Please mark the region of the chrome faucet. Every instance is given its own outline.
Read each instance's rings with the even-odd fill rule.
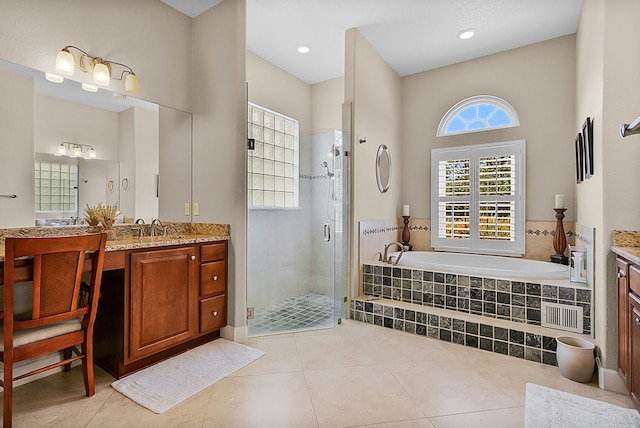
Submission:
[[[134,228],[134,230],[138,230],[140,238],[144,236],[144,228],[141,226],[140,227]],[[140,218],[138,218],[137,220],[136,218],[135,224],[138,225],[144,225],[145,223],[144,219]]]
[[[151,229],[150,236],[156,236],[156,231],[158,224],[162,229],[162,236],[166,236],[167,232],[167,227],[164,227],[160,220],[156,218],[152,220],[151,225]]]
[[[384,248],[384,253],[382,258],[382,262],[387,263],[393,264],[395,266],[399,262],[402,255],[407,249],[402,243],[398,242],[393,242],[386,244]],[[388,256],[388,251],[390,247],[395,246],[393,245],[398,246],[401,251],[401,252],[395,260],[393,256]]]

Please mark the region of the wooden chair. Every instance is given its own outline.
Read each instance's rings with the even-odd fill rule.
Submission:
[[[96,317],[107,233],[76,236],[28,238],[5,238],[3,332],[1,357],[4,368],[3,424],[5,428],[12,425],[12,387],[14,381],[61,366],[68,372],[73,361],[82,360],[82,366],[86,395],[91,396],[95,394],[93,362],[93,328]],[[31,313],[14,314],[14,273],[16,258],[33,258],[33,295]],[[63,360],[15,377],[13,373],[13,363],[52,353],[62,351]],[[91,258],[91,268],[88,289],[81,286],[85,258]]]

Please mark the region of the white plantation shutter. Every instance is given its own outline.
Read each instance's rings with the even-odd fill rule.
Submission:
[[[524,237],[525,141],[518,141],[432,150],[432,244],[435,249],[442,250],[511,255],[520,255],[524,253]]]

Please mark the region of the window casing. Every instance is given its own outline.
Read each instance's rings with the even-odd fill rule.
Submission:
[[[432,246],[437,250],[504,255],[524,255],[525,217],[525,140],[519,140],[510,142],[486,144],[453,148],[433,149],[431,165],[432,171]]]
[[[498,97],[487,95],[478,95],[462,100],[449,109],[445,114],[441,120],[437,130],[437,136],[443,136],[474,132],[519,126],[519,120],[516,110],[506,101]]]
[[[299,121],[250,103],[248,107],[248,135],[255,140],[255,150],[248,150],[248,206],[254,208],[291,208],[298,207],[299,195]]]

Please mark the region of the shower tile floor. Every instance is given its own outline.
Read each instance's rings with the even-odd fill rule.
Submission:
[[[325,328],[333,327],[334,319],[334,302],[332,296],[315,292],[309,292],[289,298],[264,308],[255,308],[254,319],[248,322],[249,336],[255,336],[296,331],[308,329]]]

